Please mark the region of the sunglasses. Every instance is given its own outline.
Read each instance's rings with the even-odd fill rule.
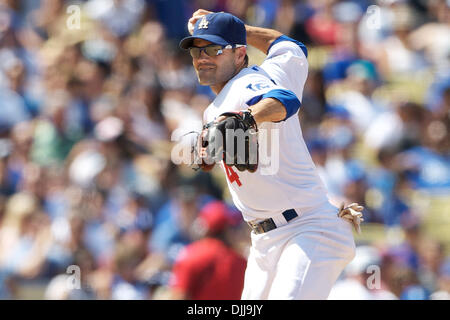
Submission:
[[[234,47],[231,45],[224,46],[220,45],[216,45],[212,44],[214,45],[210,45],[203,47],[190,47],[189,49],[190,55],[194,58],[198,59],[200,56],[202,51],[203,51],[210,57],[218,56],[219,55],[223,53],[223,49],[231,49]],[[235,45],[235,48],[244,47],[246,46],[244,45]]]

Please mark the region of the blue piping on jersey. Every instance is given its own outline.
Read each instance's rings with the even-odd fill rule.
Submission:
[[[255,71],[259,71],[259,67],[258,66],[254,66],[250,68]],[[276,85],[277,85],[275,81],[273,79],[269,79]]]
[[[289,90],[285,89],[274,89],[266,93],[252,98],[245,103],[250,106],[256,104],[261,100],[267,98],[273,98],[281,102],[285,106],[286,110],[286,118],[280,121],[285,121],[290,117],[297,113],[301,105],[301,103],[293,92]]]
[[[269,47],[267,51],[267,55],[270,50],[272,46],[279,42],[284,41],[289,41],[293,42],[299,46],[304,53],[306,58],[307,56],[308,58],[308,52],[306,47],[303,43],[289,37],[285,35],[281,35],[281,36],[274,40]]]

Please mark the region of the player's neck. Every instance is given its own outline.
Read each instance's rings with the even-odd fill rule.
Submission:
[[[210,87],[213,92],[214,92],[217,96],[220,92],[225,86],[228,82],[229,81],[237,75],[241,70],[245,68],[245,65],[240,66],[242,67],[237,68],[233,75],[230,78],[230,79],[225,82],[215,85],[211,85]]]
[[[228,81],[217,85],[214,85],[210,86],[211,89],[217,96],[226,84]]]

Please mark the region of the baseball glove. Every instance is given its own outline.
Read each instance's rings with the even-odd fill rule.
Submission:
[[[207,171],[213,168],[214,164],[223,160],[226,165],[235,167],[240,171],[244,171],[255,172],[258,167],[258,136],[257,138],[258,129],[255,121],[249,110],[238,112],[227,112],[220,115],[216,120],[205,125],[199,137],[197,152],[197,162],[200,168]]]

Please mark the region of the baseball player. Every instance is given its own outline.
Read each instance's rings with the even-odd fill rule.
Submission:
[[[354,256],[355,246],[351,226],[359,227],[363,208],[356,203],[340,210],[328,202],[327,192],[317,173],[302,136],[298,115],[308,70],[307,49],[303,44],[274,30],[249,26],[236,17],[228,13],[213,13],[200,9],[194,13],[188,24],[191,35],[181,40],[180,47],[190,52],[200,84],[209,86],[217,96],[204,112],[204,128],[195,152],[199,155],[201,169],[210,170],[216,163],[222,167],[227,177],[227,183],[234,202],[252,229],[250,253],[248,259],[242,299],[326,299],[338,276]],[[249,66],[246,51],[247,43],[268,55],[261,66]],[[250,133],[244,137],[244,153],[239,153],[237,137],[229,134],[240,130]],[[263,148],[271,158],[263,164]],[[253,138],[265,131],[265,141]],[[208,148],[218,140],[222,141],[220,147]]]

